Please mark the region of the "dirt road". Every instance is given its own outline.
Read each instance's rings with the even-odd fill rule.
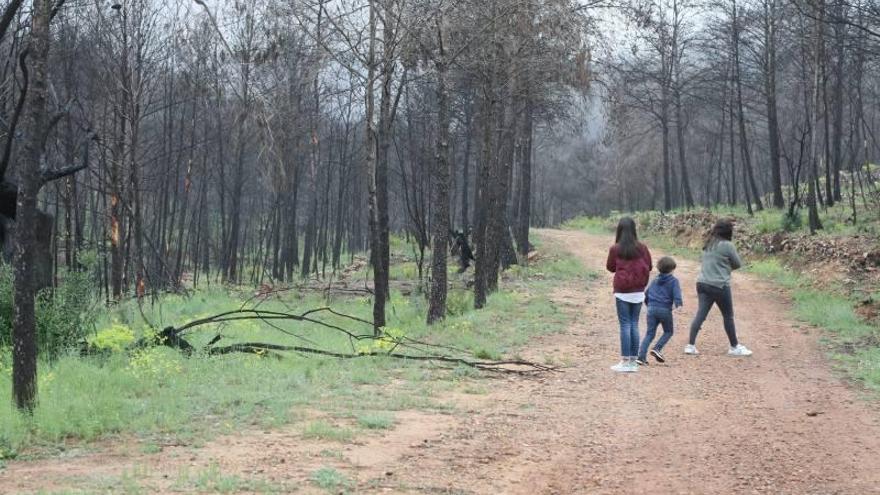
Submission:
[[[549,356],[572,365],[560,373],[533,379],[490,379],[488,394],[453,399],[464,413],[441,415],[414,412],[402,415],[399,427],[362,445],[347,447],[338,465],[359,478],[351,490],[360,493],[541,494],[700,493],[847,494],[880,493],[880,412],[834,374],[818,343],[820,332],[794,323],[787,314],[790,306],[782,292],[743,273],[735,274],[734,295],[740,339],[756,352],[752,358],[729,358],[718,312],[712,313],[697,344],[702,354],[692,358],[681,353],[695,305],[694,283],[698,265],[681,259],[676,273],[684,288],[685,310],[676,315],[677,332],[667,349],[668,364],[653,364],[635,374],[619,375],[609,370],[620,350],[609,277],[604,276],[591,286],[559,288],[553,296],[560,310],[577,315],[577,322],[565,332],[537,339],[523,355],[539,360]],[[273,480],[289,480],[309,493],[308,473],[327,459],[317,459],[321,446],[304,443],[295,431],[279,431],[255,437],[223,438],[193,452],[167,450],[160,455],[123,457],[102,455],[73,459],[11,464],[0,476],[0,489],[60,488],[62,475],[94,476],[95,471],[118,471],[121,466],[145,466],[146,486],[162,492],[169,488],[160,481],[175,473],[167,460],[180,458],[194,465],[218,464],[225,473],[258,473]],[[588,267],[603,272],[609,238],[568,231],[540,231],[543,240],[573,252]]]
[[[559,290],[555,297],[564,310],[578,313],[578,323],[563,334],[547,337],[532,352],[534,358],[548,353],[572,358],[574,365],[563,374],[538,381],[515,381],[496,389],[486,404],[449,438],[405,460],[413,479],[470,493],[552,494],[689,493],[784,493],[845,494],[880,493],[880,413],[834,375],[818,344],[819,332],[794,323],[788,315],[790,305],[781,292],[745,274],[735,274],[735,304],[740,340],[756,351],[752,358],[727,358],[727,344],[717,310],[708,318],[697,344],[702,354],[693,358],[682,354],[696,298],[694,284],[699,264],[680,259],[677,274],[684,288],[685,310],[676,315],[677,332],[667,349],[668,364],[650,366],[633,375],[617,375],[609,370],[620,350],[609,277],[604,276],[591,291]],[[587,266],[603,273],[609,238],[568,231],[543,231],[539,235],[575,254]]]

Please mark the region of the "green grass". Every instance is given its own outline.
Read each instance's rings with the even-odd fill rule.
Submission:
[[[343,474],[334,468],[328,467],[324,467],[313,472],[310,478],[315,485],[326,490],[335,492],[352,486],[352,481]]]
[[[324,421],[315,421],[308,424],[303,431],[303,438],[312,439],[326,440],[345,443],[351,441],[354,437],[354,431],[348,428],[340,427]]]
[[[385,413],[377,412],[368,412],[360,415],[357,418],[358,425],[364,428],[374,430],[389,429],[394,426],[395,421],[393,416]]]
[[[793,270],[785,267],[776,259],[771,258],[758,261],[750,265],[749,271],[763,277],[771,280],[791,290],[794,303],[793,314],[799,320],[830,332],[828,342],[834,356],[847,374],[860,382],[867,388],[880,393],[880,329],[866,322],[855,312],[853,300],[838,293],[815,289],[809,279]]]
[[[777,258],[768,257],[754,260],[749,260],[745,269],[748,272],[773,281],[785,287],[790,289],[798,287],[801,283],[801,276],[796,272],[784,266]]]
[[[206,468],[193,472],[186,468],[182,468],[171,488],[173,492],[198,493],[289,493],[292,487],[287,487],[256,478],[247,478],[235,475],[224,475],[218,465],[212,464]]]
[[[614,225],[612,218],[596,217],[590,217],[585,216],[567,220],[562,227],[566,229],[583,231],[595,234],[605,234],[613,231]]]
[[[112,352],[105,356],[82,357],[72,354],[39,363],[39,402],[31,418],[20,415],[11,405],[10,350],[0,350],[0,395],[0,458],[52,454],[54,445],[62,441],[90,441],[109,435],[131,435],[143,439],[145,452],[156,449],[154,439],[162,435],[192,445],[212,436],[254,428],[267,428],[304,420],[306,409],[357,418],[358,427],[340,429],[328,424],[303,423],[304,436],[348,442],[364,430],[393,426],[393,411],[412,409],[443,410],[449,408],[436,397],[459,381],[477,379],[480,374],[468,368],[440,369],[428,364],[380,357],[344,360],[288,353],[281,359],[244,354],[209,357],[198,355],[188,358],[169,348],[159,347],[133,352]],[[474,311],[470,291],[456,290],[450,293],[451,315],[443,322],[429,328],[425,323],[427,303],[423,295],[394,293],[388,307],[388,327],[416,339],[440,345],[452,345],[478,356],[502,357],[513,354],[533,336],[560,330],[570,321],[549,301],[548,290],[561,282],[591,277],[574,259],[547,251],[542,260],[527,268],[518,267],[505,274],[500,291],[490,296],[486,310]],[[350,340],[342,334],[296,322],[280,323],[289,336],[259,321],[240,321],[200,328],[186,337],[198,347],[221,334],[220,344],[250,341],[309,346],[352,352]],[[144,315],[156,327],[177,326],[197,318],[239,307],[253,296],[253,291],[213,289],[196,292],[190,297],[167,295],[158,304],[144,306]],[[262,309],[295,312],[328,305],[339,311],[369,320],[372,306],[367,298],[349,297],[327,300],[319,296],[290,292],[260,304]],[[135,305],[124,304],[106,311],[98,318],[97,331],[123,326],[138,338],[149,331]],[[320,315],[323,321],[368,334],[372,328],[329,315]]]

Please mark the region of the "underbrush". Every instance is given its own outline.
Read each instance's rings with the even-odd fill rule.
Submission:
[[[413,408],[446,409],[435,395],[456,382],[483,376],[474,370],[380,356],[344,359],[288,353],[277,359],[271,355],[237,354],[186,357],[174,349],[161,346],[131,350],[130,344],[159,328],[174,326],[245,305],[261,309],[297,313],[324,306],[369,321],[372,303],[368,298],[347,296],[328,300],[319,294],[280,292],[261,300],[248,290],[226,290],[217,288],[184,295],[166,295],[153,305],[122,304],[99,314],[86,338],[99,353],[84,357],[74,352],[61,353],[54,359],[41,359],[39,369],[39,403],[31,418],[16,413],[6,393],[0,400],[0,458],[51,452],[61,442],[89,441],[111,434],[134,434],[146,438],[189,443],[213,435],[302,421],[315,413],[338,420],[304,422],[303,435],[346,442],[365,430],[393,427],[393,411]],[[563,329],[568,319],[548,300],[549,287],[587,274],[576,260],[550,252],[545,260],[526,268],[516,268],[506,273],[499,291],[491,295],[486,309],[473,311],[471,292],[459,288],[450,292],[450,314],[444,322],[429,327],[425,323],[427,304],[424,295],[394,292],[388,306],[386,330],[433,345],[455,347],[481,359],[511,356],[533,336]],[[359,351],[345,334],[300,322],[271,323],[258,320],[247,320],[204,326],[186,336],[197,349],[219,336],[221,344],[252,342],[305,346],[354,353]],[[359,334],[371,334],[372,327],[332,315],[321,315],[322,320]],[[9,348],[0,351],[0,389],[9,391],[11,384]]]
[[[98,313],[97,304],[92,294],[92,282],[87,271],[76,272],[72,271],[64,273],[60,284],[54,289],[46,289],[40,292],[36,301],[37,345],[44,357],[53,359],[79,343],[94,329],[95,319]],[[11,334],[13,315],[13,276],[11,266],[0,262],[0,349],[11,345]]]

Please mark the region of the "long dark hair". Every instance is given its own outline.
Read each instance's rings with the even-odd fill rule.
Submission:
[[[714,225],[703,247],[704,251],[714,247],[719,241],[723,240],[732,241],[734,224],[729,220],[725,219],[720,219]]]
[[[616,231],[615,242],[618,247],[618,254],[620,258],[628,260],[637,258],[639,255],[639,244],[635,221],[630,217],[622,217],[619,221]]]

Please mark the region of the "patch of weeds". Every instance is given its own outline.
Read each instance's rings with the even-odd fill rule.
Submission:
[[[172,491],[207,493],[235,493],[239,492],[258,493],[282,493],[287,491],[283,486],[270,483],[264,480],[243,478],[235,475],[224,475],[218,465],[213,464],[193,475],[186,469],[181,470],[172,487]]]
[[[601,217],[592,217],[582,216],[566,221],[562,226],[563,228],[573,230],[578,230],[594,234],[607,234],[613,230],[613,225],[610,219]]]
[[[140,451],[144,454],[156,454],[162,452],[163,449],[161,445],[151,442],[141,445]]]
[[[459,379],[464,378],[474,378],[480,376],[480,371],[472,367],[458,364],[453,370],[452,374],[455,378]]]
[[[496,351],[485,349],[479,349],[474,352],[474,356],[479,359],[492,360],[496,360],[500,359],[500,354]]]
[[[800,277],[796,272],[786,267],[777,258],[765,258],[754,260],[749,263],[747,267],[747,271],[754,274],[771,280],[788,288],[793,288],[799,285]]]
[[[393,416],[381,413],[365,413],[358,416],[357,421],[360,426],[369,429],[388,429],[394,426],[395,421]]]
[[[550,355],[544,355],[543,358],[543,364],[547,365],[548,366],[557,366],[557,360],[554,356]]]
[[[221,473],[219,466],[213,464],[195,476],[194,485],[201,491],[228,493],[238,491],[243,484],[241,479],[236,476],[226,476]]]
[[[131,469],[124,470],[121,475],[117,478],[104,479],[98,484],[109,493],[120,493],[128,495],[139,495],[143,493],[147,493],[149,489],[141,484],[141,480],[147,478],[149,473],[146,467],[135,466]]]
[[[474,385],[470,385],[463,388],[462,391],[463,393],[471,395],[485,395],[489,393],[489,391],[486,387],[482,386]]]
[[[473,310],[473,292],[468,290],[450,290],[447,295],[447,315],[454,316],[461,316]]]
[[[303,437],[309,439],[314,439],[327,440],[341,442],[348,442],[352,440],[354,436],[353,430],[333,425],[324,421],[313,421],[306,426],[303,432]]]
[[[855,378],[863,383],[866,387],[875,392],[880,392],[880,347],[875,347],[877,346],[858,350],[855,355],[846,359],[848,365],[851,372]]]
[[[6,438],[0,436],[0,461],[4,460],[15,459],[18,455],[18,451],[10,443]]]
[[[810,289],[799,289],[794,292],[795,308],[795,314],[801,319],[814,325],[833,331],[840,337],[847,340],[864,338],[874,332],[873,327],[863,321],[855,311],[851,302],[844,297]]]
[[[334,468],[330,467],[323,467],[313,472],[310,478],[315,485],[326,490],[333,490],[346,489],[352,486],[351,480]]]
[[[319,454],[321,457],[337,459],[343,459],[343,454],[340,450],[322,449]]]

